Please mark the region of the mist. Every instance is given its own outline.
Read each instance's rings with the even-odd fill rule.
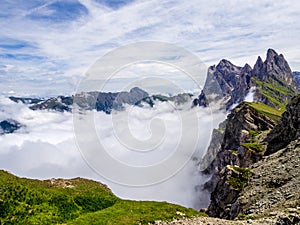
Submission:
[[[197,122],[198,138],[192,155],[186,163],[178,166],[178,170],[172,172],[171,176],[148,185],[134,186],[122,183],[105,176],[105,172],[101,173],[93,168],[78,146],[74,131],[72,113],[67,112],[41,111],[32,111],[25,104],[15,103],[4,97],[0,97],[0,119],[14,119],[25,126],[11,134],[0,136],[0,165],[1,169],[7,170],[19,176],[38,179],[82,177],[99,181],[108,185],[115,195],[125,199],[166,201],[197,209],[208,206],[209,194],[195,188],[203,183],[209,178],[201,175],[197,163],[197,159],[201,158],[205,153],[211,137],[212,129],[225,119],[226,114],[221,112],[213,113],[209,109],[199,108],[190,108],[190,103],[179,109],[168,102],[157,102],[154,108],[147,107],[127,106],[124,111],[115,111],[110,115],[101,112],[89,111],[93,114],[97,135],[110,156],[124,164],[138,168],[150,167],[165,161],[175,155],[175,160],[185,155],[185,149],[190,148],[189,144],[194,137],[187,131],[182,132],[183,117],[188,118],[196,114]],[[130,150],[130,143],[126,143],[127,126],[133,138],[142,142],[150,140],[151,151],[139,152]],[[106,170],[117,174],[123,172],[107,166]],[[178,145],[179,139],[185,139],[184,145]]]

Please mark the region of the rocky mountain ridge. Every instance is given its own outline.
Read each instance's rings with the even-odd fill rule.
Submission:
[[[210,216],[228,219],[233,219],[237,217],[251,218],[268,217],[282,215],[276,220],[280,221],[283,214],[285,219],[291,222],[286,224],[296,224],[300,221],[299,200],[299,190],[296,188],[300,183],[299,168],[300,157],[299,153],[300,133],[299,119],[300,105],[300,94],[292,99],[278,124],[271,118],[266,109],[262,109],[262,105],[256,105],[259,103],[243,103],[234,109],[227,119],[226,126],[222,142],[216,158],[205,173],[209,172],[214,175],[204,188],[212,190],[211,201],[207,211]]]
[[[30,109],[35,110],[52,110],[62,112],[72,112],[73,103],[85,110],[93,110],[102,111],[109,114],[114,110],[120,111],[123,110],[126,104],[131,105],[142,106],[142,104],[148,105],[152,108],[156,100],[161,102],[168,101],[174,102],[175,105],[179,105],[191,101],[192,94],[184,93],[172,96],[156,95],[150,95],[145,91],[137,87],[133,87],[130,91],[114,92],[99,92],[95,91],[89,92],[84,92],[70,96],[63,96],[53,97],[45,100],[36,98],[26,98],[10,96],[9,99],[15,102],[21,102],[28,105]]]
[[[291,97],[297,94],[297,85],[293,74],[287,62],[282,54],[278,54],[272,49],[268,49],[266,59],[264,62],[260,56],[259,56],[253,68],[253,69],[247,64],[243,67],[235,66],[229,61],[224,59],[216,66],[214,65],[209,68],[206,82],[203,91],[198,98],[194,100],[194,105],[206,106],[210,103],[217,102],[223,99],[223,108],[230,109],[235,104],[242,102],[249,93],[252,87],[254,102],[260,102],[279,109],[284,106]]]

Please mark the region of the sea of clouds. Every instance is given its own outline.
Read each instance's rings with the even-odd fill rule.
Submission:
[[[110,115],[100,112],[88,112],[94,114],[97,134],[106,151],[114,158],[123,163],[137,167],[158,164],[175,153],[178,140],[184,138],[188,140],[192,136],[187,132],[182,134],[181,127],[182,122],[178,112],[188,115],[196,113],[198,122],[199,138],[193,156],[185,165],[178,165],[179,171],[174,171],[173,176],[169,177],[163,181],[151,185],[136,187],[120,184],[116,181],[108,180],[102,176],[101,171],[95,171],[84,158],[76,143],[76,139],[73,130],[73,113],[52,111],[30,110],[25,104],[12,102],[7,97],[0,97],[0,120],[13,119],[24,125],[21,129],[11,134],[0,136],[0,165],[1,169],[7,170],[19,176],[39,179],[80,177],[90,178],[107,184],[117,196],[128,199],[166,201],[179,204],[184,206],[198,208],[207,206],[209,198],[208,194],[200,191],[196,188],[208,178],[201,176],[197,164],[197,159],[203,156],[210,141],[211,131],[226,117],[225,113],[212,113],[210,109],[183,107],[177,109],[168,102],[157,102],[154,108],[146,107],[128,106],[125,111],[115,111]],[[151,151],[144,153],[131,151],[122,142],[122,132],[117,134],[114,123],[128,125],[130,132],[134,138],[143,141],[152,136],[151,124],[154,119],[160,120],[164,126],[162,142]],[[126,122],[122,114],[127,116]],[[107,170],[114,170],[108,166]],[[183,156],[177,153],[176,157]]]

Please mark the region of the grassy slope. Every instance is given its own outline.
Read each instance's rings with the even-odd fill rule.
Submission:
[[[156,220],[169,220],[182,217],[182,213],[188,216],[204,215],[192,209],[188,209],[180,206],[163,202],[132,201],[124,200],[117,198],[106,186],[94,181],[78,178],[67,180],[55,180],[55,182],[26,179],[17,177],[4,171],[0,171],[0,224],[139,224],[137,223],[147,224]]]
[[[277,109],[264,104],[259,102],[258,103],[252,102],[247,102],[247,104],[248,104],[257,111],[274,120],[275,121],[279,121],[283,112],[285,111],[285,107],[280,109]]]
[[[279,82],[271,78],[268,79],[267,82],[264,82],[255,77],[251,77],[252,81],[256,84],[258,91],[264,96],[269,99],[269,100],[275,107],[281,111],[285,111],[285,105],[288,103],[282,99],[283,96],[291,98],[293,96],[297,94],[297,91],[295,90],[283,81]]]

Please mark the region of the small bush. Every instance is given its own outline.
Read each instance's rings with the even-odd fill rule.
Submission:
[[[251,142],[253,143],[243,143],[240,145],[246,148],[246,149],[250,149],[255,151],[258,152],[263,152],[264,150],[261,144],[260,144],[256,142]]]

